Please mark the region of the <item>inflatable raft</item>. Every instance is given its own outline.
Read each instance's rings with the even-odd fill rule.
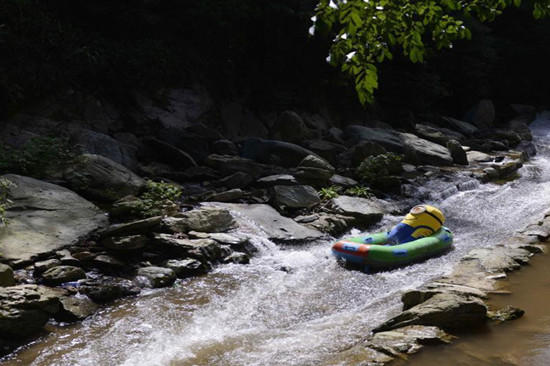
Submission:
[[[344,239],[336,243],[332,247],[332,252],[338,261],[357,267],[365,272],[401,266],[444,253],[452,247],[453,235],[449,229],[443,226],[439,230],[432,235],[402,244],[394,245],[387,245],[389,232],[377,233],[365,236]]]

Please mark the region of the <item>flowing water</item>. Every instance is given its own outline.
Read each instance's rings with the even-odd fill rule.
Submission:
[[[68,326],[51,325],[50,334],[4,360],[3,365],[124,365],[128,366],[161,365],[185,366],[189,365],[308,365],[331,364],[330,357],[362,340],[370,330],[401,310],[400,295],[406,290],[418,287],[431,279],[450,272],[452,265],[473,248],[491,246],[532,222],[550,207],[550,152],[541,147],[541,153],[521,170],[522,178],[501,186],[492,184],[480,185],[461,177],[460,190],[456,183],[438,182],[427,187],[435,204],[441,208],[447,217],[447,225],[455,234],[455,249],[448,254],[396,270],[373,274],[343,270],[329,254],[332,241],[282,248],[262,238],[260,229],[250,234],[259,251],[248,265],[223,265],[206,276],[180,282],[174,288],[150,291],[135,298],[120,301],[79,324]],[[543,115],[531,126],[538,145],[550,145],[550,115]],[[389,227],[401,218],[387,216],[379,227]]]

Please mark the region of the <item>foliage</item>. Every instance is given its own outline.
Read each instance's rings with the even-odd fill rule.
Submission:
[[[6,223],[5,212],[7,208],[10,203],[10,201],[8,198],[8,193],[10,189],[10,188],[14,186],[14,184],[10,181],[9,180],[0,178],[0,223]]]
[[[350,195],[359,197],[368,198],[372,196],[372,194],[367,187],[363,186],[356,186],[354,187],[348,188],[345,192],[345,193]]]
[[[140,197],[141,201],[136,209],[138,216],[145,217],[149,217],[169,214],[174,210],[175,202],[178,200],[182,193],[181,189],[173,185],[163,181],[159,182],[155,182],[151,180],[148,180],[145,192]]]
[[[394,153],[388,153],[375,156],[369,156],[358,166],[357,173],[365,182],[372,183],[378,177],[391,175],[400,173],[402,170],[402,156]]]
[[[340,195],[339,194],[340,187],[336,186],[332,186],[323,188],[319,191],[319,195],[323,201],[325,201],[336,198]]]
[[[337,34],[333,41],[327,61],[334,66],[340,66],[342,71],[354,79],[357,94],[362,104],[373,102],[374,90],[378,88],[378,65],[394,56],[395,49],[400,48],[403,54],[414,63],[423,63],[429,47],[441,48],[453,48],[453,42],[460,39],[470,39],[471,32],[464,20],[473,16],[482,22],[492,21],[507,7],[514,5],[519,8],[522,0],[443,0],[439,1],[427,0],[412,1],[408,0],[320,0],[312,19],[314,23],[310,31],[311,35],[317,30],[325,32],[333,29]],[[533,14],[538,19],[550,14],[550,0],[535,0]]]
[[[81,147],[74,144],[68,138],[56,137],[35,137],[26,142],[19,150],[15,148],[0,142],[0,173],[12,173],[25,175],[37,178],[43,178],[53,171],[73,162],[82,152]]]

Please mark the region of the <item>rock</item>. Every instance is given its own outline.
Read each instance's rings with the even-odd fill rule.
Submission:
[[[511,130],[515,132],[520,136],[521,140],[528,141],[532,141],[532,134],[528,124],[533,120],[530,118],[524,118],[520,117],[512,120],[508,122],[505,126],[506,129]]]
[[[245,188],[255,181],[255,176],[244,172],[237,172],[222,179],[217,180],[215,183],[216,186],[230,188]]]
[[[358,186],[359,186],[359,182],[351,178],[336,174],[334,174],[330,179],[330,184],[335,185],[347,188]]]
[[[388,364],[396,359],[384,352],[372,348],[365,344],[360,344],[336,353],[336,354],[332,356],[325,362],[317,364],[320,366],[348,365],[359,366],[380,366]]]
[[[325,140],[338,144],[343,144],[344,142],[345,137],[344,132],[340,129],[336,127],[332,127],[326,131],[326,135],[324,137]]]
[[[210,127],[202,123],[198,122],[193,124],[186,128],[186,131],[190,132],[199,136],[209,141],[218,141],[224,138],[217,130]]]
[[[528,157],[532,157],[536,155],[537,153],[537,149],[534,143],[530,141],[521,141],[514,149],[519,152],[524,152],[526,153]]]
[[[393,152],[402,152],[404,149],[404,143],[400,134],[396,131],[378,128],[373,128],[356,125],[351,125],[346,127],[345,132],[345,137],[355,144],[361,141],[369,141],[377,144]]]
[[[240,189],[234,189],[222,192],[213,194],[206,199],[209,201],[225,202],[229,202],[236,201],[244,197],[244,192]]]
[[[223,257],[222,263],[226,264],[230,263],[239,264],[249,264],[250,260],[250,258],[247,254],[243,253],[231,253],[230,255],[224,258]]]
[[[245,173],[255,179],[266,176],[276,174],[284,173],[283,169],[278,167],[257,163],[250,159],[232,156],[226,156],[212,154],[205,159],[204,164],[217,170],[224,176],[226,176],[240,172]]]
[[[48,259],[50,260],[41,261],[34,263],[34,273],[35,275],[39,275],[49,269],[55,267],[61,266],[62,264],[60,260],[56,259]]]
[[[178,278],[186,278],[200,275],[204,274],[208,271],[208,267],[206,265],[195,259],[187,259],[179,260],[171,259],[164,262],[164,267],[168,268],[174,271],[174,272]]]
[[[58,291],[41,286],[33,285],[19,285],[8,287],[0,287],[0,314],[2,315],[0,319],[0,332],[2,339],[12,340],[9,338],[19,339],[30,336],[41,330],[51,316],[59,311],[59,298],[67,293],[64,290]]]
[[[495,108],[494,103],[490,100],[481,100],[474,106],[469,110],[465,116],[465,120],[473,124],[481,129],[485,129],[489,128],[493,125],[495,117]]]
[[[105,134],[79,127],[69,132],[74,139],[74,142],[82,146],[85,151],[90,154],[100,155],[117,163],[125,167],[130,170],[134,170],[137,166],[136,153],[136,147],[113,138]]]
[[[235,227],[235,221],[228,210],[208,207],[189,211],[177,214],[177,216],[164,218],[161,225],[164,230],[171,233],[176,233],[192,231],[207,232],[225,232]]]
[[[313,138],[315,134],[306,125],[300,116],[296,112],[290,111],[284,111],[279,116],[269,135],[270,139],[296,143]]]
[[[448,344],[453,337],[437,327],[431,326],[412,325],[399,328],[394,330],[376,333],[369,341],[369,346],[380,351],[394,356],[401,357],[405,354],[413,354],[419,351],[425,345]]]
[[[315,168],[327,172],[326,175],[331,177],[335,173],[335,168],[326,161],[314,155],[308,155],[302,160],[298,166],[298,169],[303,168]]]
[[[401,313],[395,317],[385,322],[373,330],[375,332],[385,331],[411,325],[419,325],[436,326],[445,329],[462,329],[480,325],[484,323],[486,319],[487,309],[483,302],[476,298],[470,298],[448,293],[441,293],[433,296],[424,302],[417,305]]]
[[[346,150],[345,146],[341,144],[327,141],[323,140],[313,140],[305,143],[305,147],[310,150],[317,154],[328,161],[333,164],[338,164],[338,156]]]
[[[466,136],[470,136],[479,131],[477,127],[467,122],[462,121],[449,117],[441,117],[439,121],[437,121],[438,125],[443,127],[447,127],[462,134]]]
[[[436,143],[440,145],[445,146],[449,140],[457,140],[459,141],[465,139],[465,136],[460,133],[444,128],[426,125],[420,124],[415,125],[415,134],[420,137],[429,141]]]
[[[198,166],[196,167],[191,167],[186,169],[182,172],[178,172],[176,178],[181,181],[201,181],[205,180],[218,179],[220,178],[219,174],[216,170],[209,167],[203,166]]]
[[[154,247],[175,255],[191,257],[203,261],[216,261],[220,259],[222,255],[221,246],[215,241],[211,239],[185,239],[177,238],[169,234],[155,234],[153,241]]]
[[[13,270],[10,266],[6,265],[7,264],[0,263],[0,287],[4,287],[13,286],[15,285],[15,282]]]
[[[256,232],[258,229],[254,226],[258,225],[269,240],[282,243],[288,243],[310,241],[323,237],[323,234],[318,231],[307,228],[295,222],[291,219],[282,216],[273,208],[268,205],[262,204],[240,204],[218,203],[211,203],[217,207],[239,212],[242,216],[236,218],[239,227]]]
[[[432,142],[419,138],[413,134],[405,133],[400,133],[405,145],[405,159],[411,162],[418,162],[422,164],[434,165],[438,166],[453,165],[453,160],[448,149]]]
[[[109,215],[111,219],[128,220],[129,218],[137,216],[142,209],[143,205],[143,201],[137,197],[131,196],[126,196],[119,200],[114,203],[111,207],[109,211]]]
[[[296,167],[303,159],[309,155],[316,155],[315,153],[300,146],[287,142],[272,140],[266,140],[254,138],[244,140],[241,150],[241,156],[244,158],[251,159],[257,162],[265,164],[274,164],[286,168]],[[275,172],[271,174],[283,173],[281,172]]]
[[[498,173],[500,178],[504,178],[509,176],[515,173],[522,167],[523,167],[523,163],[521,161],[517,160],[518,161],[513,161],[509,162],[499,165],[495,164],[490,167],[494,168]]]
[[[175,170],[170,165],[162,163],[156,162],[151,162],[145,165],[140,165],[138,168],[138,174],[148,177],[153,178],[159,178],[172,176]]]
[[[295,218],[296,222],[304,223],[308,227],[333,236],[338,236],[350,230],[352,226],[359,222],[359,226],[362,226],[358,219],[354,217],[335,214],[321,213],[317,215],[309,215],[312,217],[306,218]]]
[[[97,234],[102,238],[111,237],[120,237],[124,236],[141,234],[156,230],[160,225],[162,221],[162,216],[157,216],[153,217],[135,221],[128,223],[113,225],[109,228],[101,231]]]
[[[471,250],[462,260],[463,261],[477,260],[486,271],[490,273],[515,270],[520,268],[522,264],[528,263],[532,254],[528,250],[516,248],[498,246],[490,249],[480,248]]]
[[[168,268],[151,266],[149,267],[143,267],[138,270],[138,275],[147,279],[151,288],[157,288],[169,286],[173,284],[176,279],[176,274],[172,269]]]
[[[72,266],[65,266],[60,266],[54,267],[45,271],[41,276],[45,283],[53,285],[58,285],[62,283],[75,281],[86,278],[85,272],[81,268]]]
[[[105,303],[122,297],[139,294],[141,290],[132,281],[120,278],[102,278],[95,280],[86,280],[79,288],[79,292],[86,295],[96,303]]]
[[[321,201],[317,192],[313,187],[305,185],[300,185],[298,186],[274,186],[273,189],[274,193],[273,198],[273,202],[276,207],[293,209],[302,208],[309,208],[317,204]]]
[[[155,160],[161,161],[170,165],[177,169],[186,169],[186,168],[198,166],[198,164],[190,154],[168,143],[152,137],[147,137],[142,139],[142,143],[152,151],[154,152]]]
[[[5,260],[13,261],[20,260],[29,260],[43,254],[74,244],[94,231],[107,225],[107,219],[100,209],[68,189],[52,184],[26,177],[11,174],[2,176],[15,184],[10,191],[12,203],[6,213],[9,225],[0,228],[0,250]]]
[[[56,255],[57,255],[62,265],[79,266],[80,266],[80,261],[72,256],[70,252],[67,250],[62,250],[60,251],[56,251]]]
[[[63,178],[69,183],[70,187],[86,196],[96,199],[108,201],[114,201],[128,195],[136,195],[146,186],[146,182],[142,179],[123,166],[99,155],[85,154],[72,166],[64,172]]]
[[[214,240],[223,245],[226,245],[230,247],[232,251],[243,252],[249,254],[257,252],[257,248],[252,244],[248,238],[244,237],[239,237],[231,235],[220,233],[210,233],[212,234],[207,234],[209,238]]]
[[[345,162],[347,166],[356,167],[367,158],[371,156],[376,156],[388,153],[386,149],[380,145],[374,142],[368,141],[361,141],[354,146],[346,153],[342,155],[344,160],[349,159],[349,163]]]
[[[292,175],[286,174],[279,174],[277,175],[273,175],[264,177],[257,180],[255,184],[259,187],[263,188],[267,188],[275,186],[275,185],[286,186],[299,185],[298,181]]]
[[[362,226],[366,227],[376,223],[381,220],[384,213],[383,209],[378,202],[369,199],[342,195],[332,200],[331,205],[331,210],[336,213],[357,218]]]
[[[238,154],[238,149],[236,145],[232,142],[229,140],[225,139],[221,139],[216,141],[212,144],[212,149],[214,154],[223,155],[237,156]]]
[[[467,151],[467,155],[468,161],[470,164],[474,163],[489,162],[493,161],[493,158],[489,155],[482,152],[471,150],[472,151]]]
[[[446,146],[450,153],[453,161],[455,164],[462,165],[469,165],[468,159],[466,153],[458,141],[456,140],[450,139],[446,144]]]
[[[490,319],[500,321],[508,321],[517,319],[523,316],[525,312],[525,310],[514,307],[508,304],[506,307],[499,309],[495,311],[489,311],[487,315]]]
[[[106,248],[118,251],[124,251],[140,249],[144,247],[148,242],[147,236],[141,235],[129,235],[131,236],[117,237],[109,237],[103,240],[102,243]]]
[[[102,254],[98,255],[93,258],[93,265],[98,266],[96,267],[109,270],[112,269],[120,269],[126,267],[125,263],[118,259],[110,255]]]
[[[56,317],[57,320],[62,321],[66,321],[70,322],[84,319],[93,314],[97,311],[98,307],[89,297],[85,296],[65,296],[60,298],[61,307],[61,311]]]

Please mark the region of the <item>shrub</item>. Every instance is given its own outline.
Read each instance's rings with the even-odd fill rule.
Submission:
[[[171,184],[163,182],[155,182],[151,180],[148,180],[146,190],[140,197],[141,201],[137,208],[137,215],[143,217],[149,217],[170,214],[177,210],[175,203],[182,194],[181,189]]]
[[[365,181],[369,183],[373,183],[377,177],[386,176],[397,174],[402,171],[402,156],[394,153],[388,153],[375,156],[369,156],[361,163],[357,169],[357,174]]]
[[[368,188],[363,186],[356,186],[346,190],[345,193],[350,195],[359,197],[368,198],[372,196],[372,195]]]
[[[339,196],[339,192],[340,188],[336,186],[332,186],[330,187],[322,188],[319,192],[319,196],[320,196],[322,200],[326,201],[331,199],[336,198]]]

